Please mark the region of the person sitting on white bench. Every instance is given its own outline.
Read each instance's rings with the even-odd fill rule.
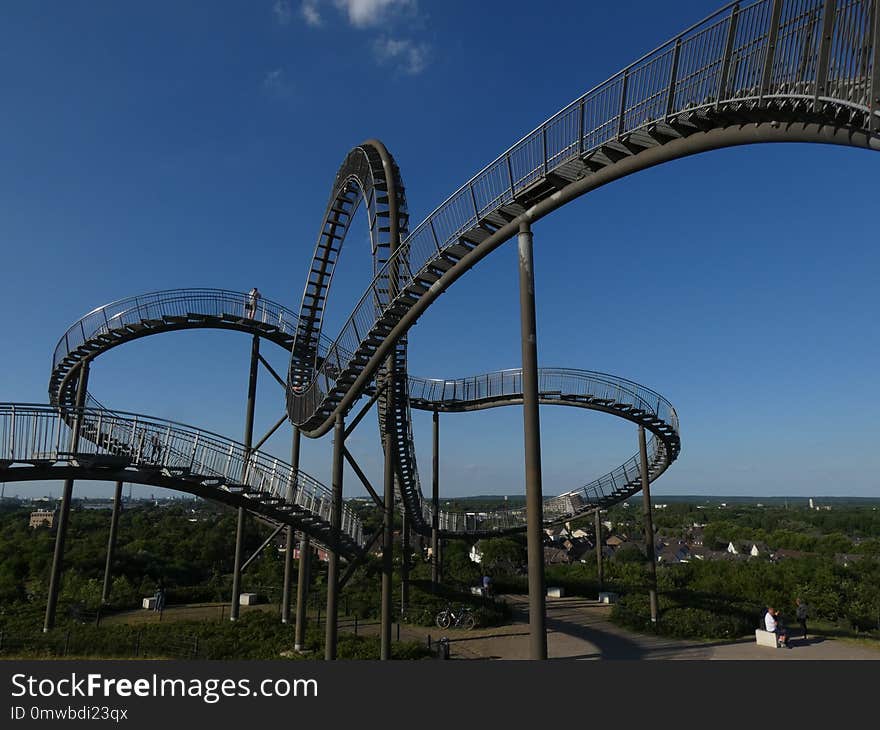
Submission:
[[[765,630],[776,635],[777,646],[782,646],[789,647],[788,638],[784,628],[779,620],[778,611],[773,608],[768,606],[767,610],[764,617]]]

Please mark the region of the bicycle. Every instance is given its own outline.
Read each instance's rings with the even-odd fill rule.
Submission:
[[[463,606],[456,612],[450,605],[439,611],[436,617],[436,623],[438,627],[443,629],[454,628],[463,628],[468,630],[474,628],[476,624],[475,616],[470,608]]]

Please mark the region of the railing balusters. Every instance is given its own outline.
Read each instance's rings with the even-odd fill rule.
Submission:
[[[722,100],[727,98],[727,92],[731,61],[737,30],[739,14],[739,6],[738,4],[733,7],[728,23],[728,29],[725,44],[723,60],[718,79],[715,108],[718,109]]]
[[[837,10],[837,0],[824,0],[823,19],[816,73],[813,108],[815,112],[821,111],[822,104],[819,98],[826,95],[829,72],[830,55],[834,33],[835,18]]]
[[[579,102],[578,129],[577,151],[578,157],[582,156],[584,152],[585,115],[585,98],[582,97]]]
[[[618,112],[618,119],[617,138],[621,138],[625,130],[625,123],[626,103],[628,87],[629,69],[623,72],[620,84],[620,102]]]
[[[769,34],[767,42],[761,81],[759,100],[759,105],[763,105],[765,96],[769,95],[770,91],[772,71],[775,58],[780,23],[784,0],[772,0],[773,4],[771,14],[769,30]]]
[[[675,43],[672,60],[667,95],[667,101],[665,113],[665,120],[668,122],[675,109],[675,105],[676,83],[678,71],[679,61],[682,43],[681,38],[678,38]]]

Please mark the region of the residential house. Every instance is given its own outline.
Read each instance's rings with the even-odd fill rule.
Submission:
[[[37,528],[45,526],[52,528],[54,524],[54,519],[56,514],[56,510],[40,509],[31,512],[30,516],[29,528]]]
[[[656,558],[658,563],[669,564],[676,564],[689,562],[691,555],[688,545],[682,541],[676,543],[667,545],[663,545],[656,551]]]
[[[733,555],[745,555],[755,557],[766,556],[770,556],[770,550],[766,544],[762,542],[748,541],[732,541],[728,543],[727,552]]]
[[[567,564],[571,562],[567,551],[563,547],[548,546],[544,546],[544,564],[546,565]]]
[[[471,546],[468,556],[472,562],[479,564],[482,562],[483,556],[483,552],[478,541]]]

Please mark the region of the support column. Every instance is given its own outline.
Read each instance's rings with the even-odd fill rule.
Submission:
[[[294,636],[294,651],[303,651],[305,646],[305,634],[307,617],[306,613],[309,589],[310,569],[310,538],[308,534],[303,532],[301,535],[298,565],[298,578],[296,608],[296,618]]]
[[[402,549],[401,570],[401,616],[406,613],[409,603],[409,570],[410,548],[410,528],[409,519],[405,509],[402,513],[402,533],[401,545]]]
[[[643,514],[646,545],[646,554],[648,565],[649,593],[651,621],[656,624],[658,613],[655,543],[652,516],[652,509],[649,482],[646,435],[644,426],[639,426],[639,440],[643,504]]]
[[[283,580],[281,617],[282,623],[289,624],[290,616],[290,604],[293,564],[293,555],[295,544],[295,535],[293,529],[289,524],[286,528],[286,545],[284,561],[284,576]],[[298,426],[293,426],[293,433],[291,459],[291,477],[287,497],[288,504],[294,502],[298,483],[299,460],[301,435]]]
[[[335,660],[337,653],[338,593],[339,571],[339,552],[343,496],[343,453],[345,434],[344,419],[341,413],[337,413],[335,422],[333,450],[332,481],[331,539],[327,579],[326,628],[325,635],[325,660]]]
[[[384,482],[383,543],[382,572],[382,587],[380,619],[380,660],[388,660],[391,656],[392,593],[393,551],[394,471],[394,457],[393,440],[390,433],[391,426],[386,415]],[[393,398],[393,389],[389,388],[387,397]],[[390,414],[390,408],[386,413]]]
[[[600,511],[598,508],[595,512],[595,537],[596,547],[595,545],[597,564],[598,586],[599,592],[602,592],[604,587],[604,570],[602,548],[602,528]]]
[[[102,594],[102,605],[109,602],[111,587],[111,579],[112,563],[115,550],[119,515],[121,506],[123,482],[117,480],[115,489],[107,551]]]
[[[47,632],[54,628],[66,538],[74,480],[68,478],[64,483],[60,512],[56,530],[56,536],[45,617],[43,631]],[[84,360],[80,365],[79,377],[75,405],[77,409],[83,409],[86,399],[90,365],[89,360]],[[74,412],[68,450],[75,453],[78,449],[80,432],[82,421],[82,411]]]
[[[245,463],[243,467],[242,480],[246,481],[249,468],[249,461],[253,439],[254,416],[259,359],[259,335],[254,335],[252,341],[244,441],[244,449]],[[230,620],[235,621],[239,618],[241,581],[241,567],[243,552],[243,543],[245,512],[244,507],[238,507],[235,552],[233,571],[233,577],[232,596],[230,610]]]
[[[432,557],[432,590],[436,592],[439,582],[439,413],[435,410],[433,414],[433,449],[432,472],[432,531],[431,535]]]
[[[543,516],[537,354],[536,321],[533,255],[533,238],[529,222],[521,222],[518,236],[522,367],[527,524],[527,540],[530,638],[530,659],[547,659],[547,644],[545,620],[546,591],[544,573],[543,546]]]

